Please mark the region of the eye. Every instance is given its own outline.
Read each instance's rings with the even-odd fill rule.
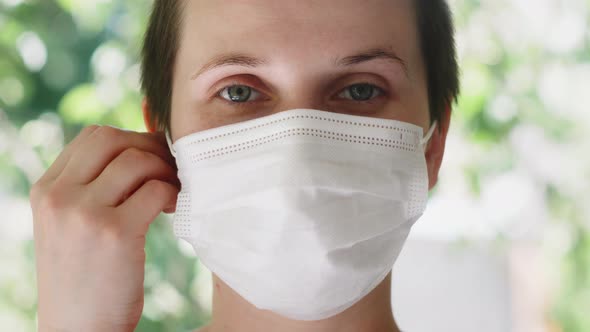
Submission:
[[[338,97],[346,99],[350,99],[356,101],[367,101],[376,98],[384,93],[382,89],[372,84],[366,83],[358,83],[360,84],[355,84],[348,87],[341,92]]]
[[[264,94],[247,85],[239,84],[232,84],[220,89],[217,95],[229,103],[238,104],[243,104],[251,102],[259,101]],[[338,98],[347,99],[357,102],[366,102],[385,94],[384,90],[374,84],[366,83],[358,83],[349,86],[339,93]]]
[[[219,92],[219,96],[230,102],[239,103],[244,103],[257,100],[256,99],[262,94],[254,89],[248,86],[244,85],[232,85],[224,88]],[[250,99],[253,98],[253,100]]]

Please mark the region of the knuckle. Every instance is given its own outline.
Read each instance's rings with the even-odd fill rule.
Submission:
[[[121,131],[113,127],[109,126],[102,126],[97,129],[96,129],[98,134],[104,139],[108,141],[116,141],[120,140],[122,133]]]
[[[149,180],[146,184],[149,188],[150,192],[153,192],[155,196],[160,197],[170,195],[170,190],[168,185],[162,181],[151,179],[153,180]]]
[[[53,214],[65,208],[64,201],[61,193],[54,185],[42,192],[36,193],[38,201],[39,208],[46,213]],[[41,189],[37,189],[35,190],[41,191]]]
[[[93,132],[99,128],[101,127],[98,125],[90,125],[85,127],[81,130],[80,135],[87,135]]]
[[[146,152],[134,147],[132,147],[127,149],[121,153],[121,157],[127,162],[132,163],[136,165],[142,165],[152,160],[151,156]]]
[[[100,222],[99,217],[95,212],[88,208],[84,207],[76,207],[71,210],[69,215],[72,221],[80,225],[85,228],[92,228]]]
[[[100,242],[106,245],[106,247],[111,247],[118,244],[122,243],[124,239],[125,235],[124,230],[115,223],[109,223],[104,225],[101,229],[99,233],[100,238]]]
[[[43,191],[43,186],[41,182],[37,180],[31,187],[29,191],[29,197],[32,204],[34,204],[39,201],[42,195]]]

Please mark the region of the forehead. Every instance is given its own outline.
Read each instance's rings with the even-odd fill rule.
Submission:
[[[266,0],[187,0],[183,12],[182,36],[178,61],[182,62],[183,58],[189,58],[191,63],[204,63],[215,55],[230,52],[240,52],[251,54],[269,56],[278,61],[298,59],[299,63],[312,66],[319,59],[333,60],[335,56],[347,54],[351,52],[378,47],[389,49],[405,60],[411,68],[418,57],[417,36],[415,21],[415,13],[411,0],[306,0],[288,1]]]

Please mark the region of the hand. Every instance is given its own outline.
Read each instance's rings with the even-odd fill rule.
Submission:
[[[150,224],[162,211],[174,212],[179,186],[174,159],[168,149],[163,134],[136,133],[105,126],[91,126],[84,129],[64,150],[43,176],[33,186],[29,195],[33,213],[38,293],[38,319],[39,331],[132,331],[139,321],[143,307],[143,290],[145,255],[145,238]]]

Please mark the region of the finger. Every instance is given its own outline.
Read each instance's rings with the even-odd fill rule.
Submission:
[[[149,225],[162,211],[176,205],[176,200],[179,192],[178,188],[166,182],[158,180],[150,180],[145,183],[117,208],[122,219],[128,221],[125,225],[127,225],[135,230],[139,230],[142,235],[146,233]]]
[[[81,144],[97,129],[101,126],[96,125],[92,125],[82,129],[78,135],[69,143],[66,145],[62,151],[40,179],[40,181],[49,181],[53,180],[59,176],[62,172],[69,159],[70,159],[72,154],[77,148]]]
[[[180,183],[178,179],[176,170],[158,156],[135,148],[131,148],[124,151],[114,159],[94,181],[89,184],[91,194],[94,200],[106,206],[117,206],[134,192],[145,182],[151,179],[155,179],[167,182],[180,188]]]
[[[125,150],[130,148],[134,148],[155,154],[174,167],[176,167],[174,158],[171,154],[165,141],[161,139],[162,134],[142,133],[122,130],[107,126],[103,126],[94,132],[83,145],[75,151],[65,167],[61,175],[65,177],[64,181],[69,183],[84,184],[88,184],[99,176],[107,165],[121,153]]]

